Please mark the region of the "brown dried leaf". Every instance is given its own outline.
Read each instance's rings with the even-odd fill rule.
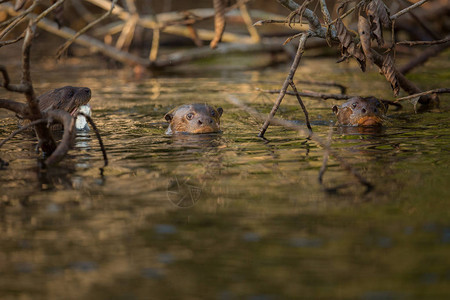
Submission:
[[[380,46],[384,45],[384,41],[382,33],[382,26],[388,28],[391,26],[390,13],[389,9],[386,6],[381,0],[373,0],[369,3],[368,3],[365,10],[370,22],[372,35],[376,38],[378,45]]]
[[[397,96],[399,92],[400,88],[395,72],[394,62],[390,54],[387,54],[384,59],[381,71],[387,80],[389,81],[394,92],[394,95]]]
[[[373,58],[371,52],[371,46],[370,29],[370,25],[367,19],[361,15],[359,15],[358,24],[358,31],[362,48],[365,55],[371,62],[373,62]]]
[[[335,25],[337,33],[338,38],[341,43],[341,54],[343,57],[347,57],[351,56],[356,58],[363,72],[365,71],[366,64],[365,57],[359,46],[356,43],[354,39],[356,34],[348,30],[345,26],[340,18],[337,18]]]

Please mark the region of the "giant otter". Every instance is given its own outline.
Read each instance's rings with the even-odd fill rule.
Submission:
[[[333,106],[332,110],[336,114],[338,121],[339,125],[362,126],[378,126],[382,124],[385,118],[385,115],[387,111],[387,105],[384,105],[383,102],[373,97],[364,98],[358,97],[353,97],[346,102],[340,106]]]
[[[220,131],[220,118],[223,112],[223,108],[218,108],[216,109],[206,104],[189,104],[176,107],[170,111],[163,117],[170,123],[168,128],[165,134],[171,134],[179,132],[182,133],[192,133],[196,134],[201,133],[212,133]]]
[[[73,115],[77,112],[79,107],[86,104],[90,101],[91,97],[91,90],[86,87],[78,87],[67,86],[55,89],[47,92],[43,94],[38,97],[39,107],[40,111],[45,111],[51,109],[61,109],[66,111]]]
[[[51,109],[61,109],[66,111],[73,116],[79,112],[83,112],[87,115],[91,116],[91,110],[88,103],[91,98],[91,90],[86,87],[78,87],[66,86],[64,87],[58,88],[47,92],[41,95],[37,98],[40,110],[44,112]],[[85,117],[78,114],[75,125],[76,129],[81,130],[88,131],[89,127]],[[59,129],[61,126],[54,124],[51,129]]]

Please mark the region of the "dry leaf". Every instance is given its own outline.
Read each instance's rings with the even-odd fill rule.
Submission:
[[[373,62],[373,58],[371,52],[371,43],[370,26],[369,22],[366,18],[361,15],[359,15],[358,24],[358,31],[362,48],[366,58],[367,58],[372,62]]]
[[[387,54],[384,59],[381,71],[387,80],[389,81],[394,92],[394,95],[397,96],[399,92],[400,88],[398,81],[396,77],[394,65],[394,62],[390,54]]]
[[[390,14],[389,10],[384,3],[380,0],[372,0],[367,5],[365,10],[370,22],[372,35],[375,37],[379,46],[384,46],[384,41],[382,33],[382,26],[389,28],[391,25]]]
[[[356,44],[355,39],[356,34],[355,34],[347,29],[340,18],[338,17],[335,25],[337,33],[338,38],[341,44],[341,55],[346,58],[351,56],[357,59],[362,71],[365,72],[366,62],[365,57],[359,46]]]

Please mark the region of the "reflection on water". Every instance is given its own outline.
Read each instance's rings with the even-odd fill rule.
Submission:
[[[368,194],[331,156],[324,179],[326,186],[349,185],[338,193],[326,194],[317,179],[324,153],[322,148],[294,132],[273,125],[269,129],[266,141],[256,138],[260,122],[224,101],[228,93],[236,94],[244,102],[267,114],[275,97],[258,95],[254,88],[279,88],[287,68],[203,74],[195,78],[168,75],[129,82],[126,71],[87,70],[82,77],[72,73],[56,74],[36,88],[46,89],[65,85],[88,86],[93,90],[92,105],[94,119],[101,130],[110,161],[103,174],[99,170],[104,162],[93,132],[79,132],[73,149],[58,167],[47,169],[41,167],[33,151],[35,143],[31,135],[23,134],[3,147],[0,155],[10,165],[0,170],[0,299],[242,299],[322,298],[363,299],[443,299],[449,296],[450,267],[448,256],[450,238],[448,168],[450,159],[448,99],[444,96],[441,111],[414,115],[406,104],[404,111],[388,113],[389,125],[381,128],[333,127],[332,146],[345,159],[358,169],[376,188]],[[177,105],[201,101],[224,107],[220,134],[165,136],[164,114]],[[308,60],[302,68],[303,76],[321,80],[333,80],[337,71],[341,83],[349,85],[351,95],[384,88],[384,82],[358,82],[346,68],[327,67],[329,62]],[[325,139],[333,116],[331,106],[338,103],[305,99],[315,133]],[[305,120],[294,99],[287,98],[278,112],[281,117],[300,123]],[[3,138],[16,127],[15,119],[1,118],[0,134]],[[390,94],[378,94],[387,99]]]

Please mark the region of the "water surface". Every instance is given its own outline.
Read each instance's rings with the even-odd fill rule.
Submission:
[[[449,164],[450,160],[449,97],[443,95],[441,109],[415,114],[412,105],[405,103],[404,110],[388,112],[388,125],[379,130],[365,131],[332,127],[332,147],[375,186],[369,193],[334,158],[330,158],[322,187],[317,180],[324,153],[323,149],[296,132],[277,126],[270,126],[265,140],[256,138],[261,122],[225,100],[231,94],[266,115],[277,95],[260,94],[255,88],[278,89],[287,75],[288,65],[250,70],[239,68],[205,68],[194,65],[190,71],[134,79],[129,70],[106,70],[100,67],[70,65],[34,68],[35,87],[40,92],[65,85],[88,86],[94,91],[91,103],[95,120],[101,131],[111,164],[101,173],[102,158],[94,133],[79,133],[73,150],[60,165],[46,170],[39,169],[33,136],[25,133],[2,147],[1,158],[9,162],[9,166],[0,171],[0,299],[262,299],[307,298],[368,299],[442,299],[450,296],[450,263]],[[390,98],[389,84],[373,69],[367,75],[355,71],[354,65],[337,65],[329,59],[307,59],[298,71],[297,78],[336,81],[349,87],[349,93]],[[166,136],[163,115],[177,104],[203,102],[223,108],[222,134]],[[334,118],[330,108],[338,101],[305,99],[315,133],[325,140]],[[414,78],[425,89],[449,86],[448,74],[438,61],[415,73]],[[304,118],[294,98],[286,98],[277,115],[302,125]],[[17,127],[11,114],[0,111],[0,137],[5,137]],[[338,89],[298,85],[301,88],[337,93]],[[332,194],[325,190],[343,184],[350,185]],[[6,92],[2,97],[21,98]]]

